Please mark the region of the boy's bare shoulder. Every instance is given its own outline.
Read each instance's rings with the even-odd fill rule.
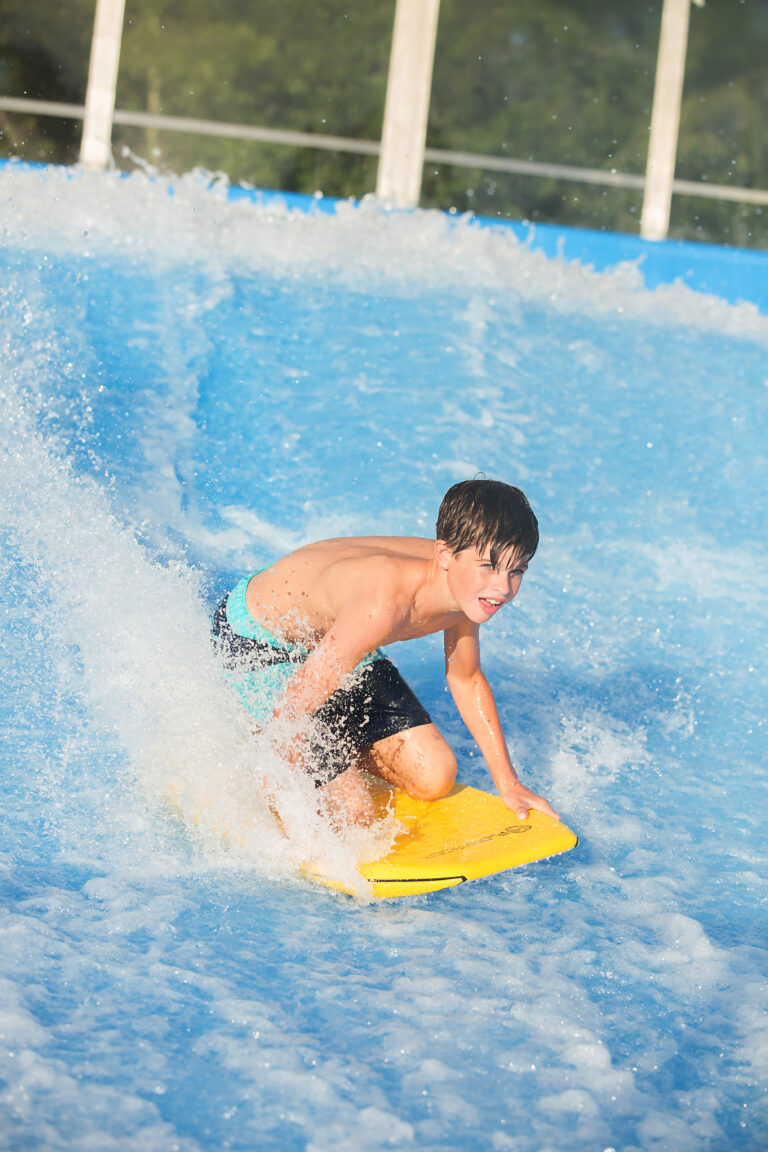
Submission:
[[[377,571],[385,578],[395,572],[408,569],[409,565],[428,562],[433,554],[434,542],[423,538],[372,536],[329,539],[307,545],[274,566],[297,577],[304,572],[315,579],[336,578],[351,572],[365,573],[367,579],[374,579]]]
[[[398,591],[406,591],[416,573],[422,570],[425,562],[429,562],[432,556],[433,542],[418,538],[369,537],[340,542],[341,548],[329,550],[327,564],[323,573],[324,578],[331,581],[339,580],[345,583],[350,580],[371,590],[378,589],[396,596]]]
[[[331,562],[348,559],[353,560],[373,559],[398,561],[412,559],[431,559],[435,541],[420,537],[362,536],[356,537],[332,539],[307,546],[307,551],[325,552]]]
[[[393,626],[406,615],[416,590],[433,555],[434,542],[420,538],[382,536],[329,539],[306,545],[253,577],[249,584],[246,601],[253,616],[268,627],[278,628],[292,641],[303,631],[321,634],[346,610],[364,610],[367,618],[381,620],[382,627]]]

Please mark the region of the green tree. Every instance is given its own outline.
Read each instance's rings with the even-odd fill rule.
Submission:
[[[94,0],[68,0],[67,4],[54,4],[49,0],[0,0],[0,93],[56,102],[81,104],[85,97],[94,6]],[[3,153],[41,162],[68,163],[76,161],[79,152],[80,126],[77,121],[0,112],[0,143]]]
[[[321,0],[310,5],[298,0],[265,0],[249,5],[239,0],[128,0],[118,93],[120,107],[268,127],[379,140],[394,6],[375,0],[360,0],[353,6],[342,0]],[[353,156],[197,136],[116,129],[116,142],[128,141],[145,156],[177,171],[198,165],[227,171],[232,179],[291,190],[312,191],[321,186],[330,195],[362,194],[370,188],[360,184],[360,166],[372,169],[368,179],[375,180],[375,165]]]

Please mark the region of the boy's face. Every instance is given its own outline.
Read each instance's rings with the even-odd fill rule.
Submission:
[[[527,558],[521,556],[511,549],[501,555],[495,567],[490,560],[490,545],[481,552],[473,548],[455,554],[441,542],[437,543],[443,547],[438,549],[438,561],[446,572],[450,589],[459,607],[467,618],[478,624],[484,623],[516,596],[528,565]]]

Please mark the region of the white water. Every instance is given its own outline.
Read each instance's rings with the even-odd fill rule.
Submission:
[[[382,217],[372,205],[314,217],[227,198],[194,175],[167,189],[148,180],[7,169],[0,173],[4,249],[1,471],[4,724],[5,894],[2,1130],[9,1147],[289,1148],[760,1149],[766,1136],[765,737],[765,317],[674,287],[647,293],[633,267],[604,276],[543,258],[506,236],[429,213]],[[480,469],[524,486],[541,520],[543,544],[515,609],[488,628],[484,656],[521,769],[580,833],[581,846],[567,857],[445,893],[385,906],[332,897],[297,878],[298,861],[319,850],[346,876],[366,837],[336,838],[314,811],[314,790],[265,756],[219,680],[207,641],[209,608],[241,573],[304,540],[341,532],[429,532],[443,489]],[[488,780],[442,691],[439,654],[427,642],[393,653],[459,752],[465,781]],[[262,773],[280,785],[292,838],[277,833],[259,797]],[[169,816],[161,800],[170,781],[184,813],[203,812],[202,827]],[[235,843],[221,843],[220,825],[236,829]]]

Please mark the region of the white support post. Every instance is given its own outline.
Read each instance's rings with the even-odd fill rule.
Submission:
[[[80,163],[89,168],[103,168],[108,165],[111,155],[111,137],[124,14],[125,0],[97,0],[91,51],[83,130],[80,154]]]
[[[415,207],[419,204],[439,9],[439,0],[397,0],[389,69],[376,193],[378,197],[392,202],[399,207]]]
[[[691,0],[664,0],[662,15],[652,111],[644,197],[641,221],[641,237],[652,240],[664,240],[668,233],[676,160],[679,125],[685,69],[690,7]]]

